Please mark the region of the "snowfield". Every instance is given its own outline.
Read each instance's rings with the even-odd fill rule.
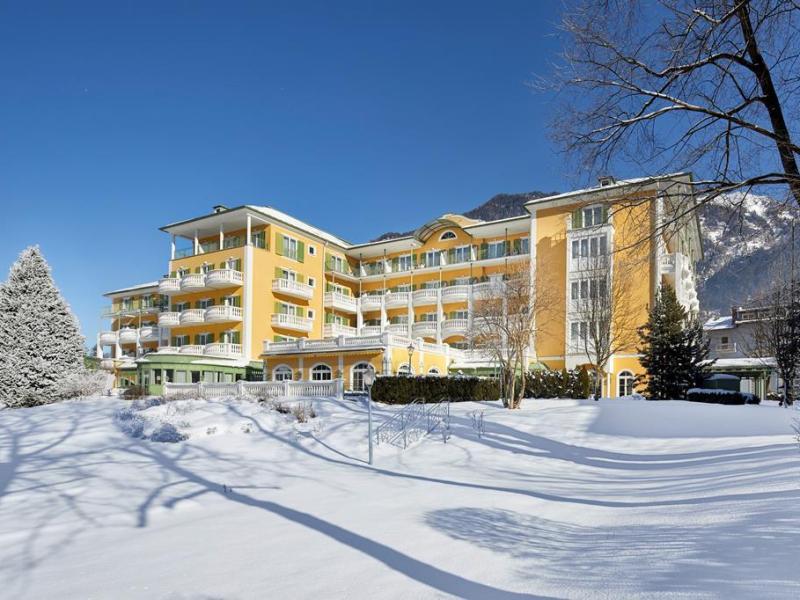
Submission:
[[[251,402],[186,400],[134,410],[124,401],[98,398],[36,408],[0,411],[0,598],[162,599],[367,598],[800,598],[800,571],[795,554],[800,545],[800,454],[791,426],[797,412],[772,406],[718,406],[682,402],[529,400],[513,413],[493,404],[460,403],[452,406],[452,434],[446,445],[437,433],[405,451],[379,446],[373,468],[366,464],[366,411],[357,401],[315,401],[316,418],[299,424],[294,417]],[[480,438],[472,426],[471,412],[484,410],[485,434]],[[176,431],[185,441],[155,442],[154,433]],[[378,407],[376,422],[399,409]]]

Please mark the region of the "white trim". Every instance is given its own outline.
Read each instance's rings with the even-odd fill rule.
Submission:
[[[363,391],[361,390],[356,390],[353,383],[354,381],[354,375],[356,368],[361,365],[367,365],[367,371],[370,365],[372,364],[368,361],[361,361],[352,365],[350,369],[350,375],[349,379],[350,383],[350,389],[357,391]]]
[[[334,370],[326,363],[322,362],[318,362],[313,364],[309,371],[309,381],[326,381],[333,380]],[[330,380],[322,379],[316,380],[313,378],[314,372],[318,367],[323,367],[329,371],[330,376]]]
[[[617,374],[616,381],[616,388],[614,391],[616,392],[615,396],[620,396],[619,392],[620,382],[624,373],[626,378],[631,378],[631,394],[634,390],[635,380],[635,375],[631,370],[626,369],[621,371]]]
[[[248,360],[252,360],[252,348],[253,304],[254,283],[253,274],[253,245],[249,244],[244,246],[244,283],[245,287],[242,300],[242,307],[244,318],[244,322],[242,339],[243,357]]]
[[[444,241],[450,239],[457,239],[457,236],[455,232],[451,229],[447,229],[440,234],[438,242],[439,241]],[[444,237],[449,234],[450,234],[450,237]]]
[[[276,374],[279,369],[285,369],[289,371],[290,376],[290,380],[294,380],[294,371],[288,364],[282,363],[275,366],[272,370],[272,380],[277,382]]]

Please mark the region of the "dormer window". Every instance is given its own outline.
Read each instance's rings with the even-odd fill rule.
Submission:
[[[456,239],[456,234],[452,231],[444,231],[440,236],[439,240],[442,241],[454,239]]]

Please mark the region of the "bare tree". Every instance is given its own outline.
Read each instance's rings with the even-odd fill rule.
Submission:
[[[526,363],[528,352],[537,329],[537,315],[541,318],[544,300],[543,293],[537,291],[527,263],[520,262],[509,265],[503,280],[494,282],[474,300],[471,330],[469,334],[473,347],[492,357],[500,365],[504,392],[503,404],[509,408],[519,408],[524,391],[527,367]]]
[[[624,258],[624,254],[617,254],[612,262],[611,256],[603,255],[581,258],[589,263],[580,272],[580,276],[570,281],[570,301],[572,305],[573,327],[577,326],[577,331],[571,332],[571,336],[576,337],[596,375],[593,392],[597,398],[601,393],[609,362],[614,355],[621,352],[635,352],[638,324],[637,319],[638,313],[632,305],[632,298],[635,271],[633,261]]]
[[[800,205],[800,177],[797,120],[793,120],[800,106],[800,2],[793,0],[655,0],[646,4],[635,0],[573,0],[563,19],[566,52],[556,73],[555,86],[563,100],[552,129],[568,154],[580,161],[583,172],[602,174],[626,161],[645,174],[692,171],[698,176],[692,184],[697,195],[707,202],[727,191],[770,186],[789,191],[789,197]]]

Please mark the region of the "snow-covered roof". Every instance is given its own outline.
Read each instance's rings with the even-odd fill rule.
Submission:
[[[624,180],[620,180],[608,185],[603,185],[566,192],[559,194],[533,199],[525,203],[525,206],[529,206],[573,197],[592,193],[609,191],[629,186],[653,183],[666,180],[677,180],[681,179],[685,180],[689,177],[689,173],[683,172],[679,172],[665,175],[634,178]]]
[[[746,357],[742,358],[729,358],[717,359],[713,364],[712,369],[719,370],[741,368],[774,368],[776,365],[775,359],[771,357],[765,357],[761,358],[755,357]]]
[[[108,296],[132,292],[140,292],[145,290],[149,288],[157,289],[159,281],[152,281],[154,282],[149,282],[130,286],[116,290],[106,292],[102,295]]]
[[[711,319],[704,324],[703,329],[707,331],[712,330],[730,329],[734,327],[733,319],[732,316],[725,316]]]

